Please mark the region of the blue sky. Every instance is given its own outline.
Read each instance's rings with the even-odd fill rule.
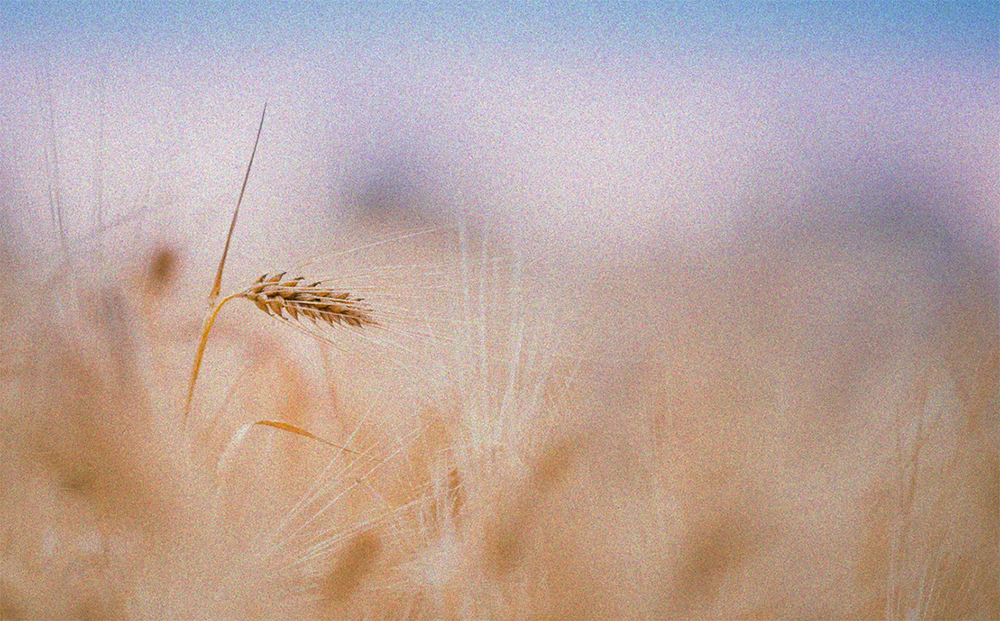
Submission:
[[[478,40],[580,47],[635,45],[652,51],[691,54],[719,51],[753,54],[792,54],[804,52],[865,49],[903,51],[908,54],[943,55],[975,61],[995,62],[1000,55],[1000,2],[801,2],[779,3],[726,2],[632,3],[399,3],[191,3],[147,6],[124,3],[54,5],[0,2],[0,20],[5,36],[17,38],[84,33],[99,39],[120,37],[161,42],[201,40],[217,45],[279,45],[289,36],[299,39],[339,37],[360,42],[372,37],[447,41]]]

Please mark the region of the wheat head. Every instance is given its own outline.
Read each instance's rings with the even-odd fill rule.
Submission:
[[[331,326],[338,325],[357,328],[376,327],[381,325],[375,318],[374,311],[363,299],[348,292],[321,287],[323,280],[307,284],[303,276],[283,280],[286,271],[272,276],[262,275],[247,288],[227,296],[212,307],[204,322],[191,376],[184,408],[184,421],[188,418],[194,391],[209,332],[223,306],[231,300],[238,298],[247,299],[268,314],[286,320],[298,320],[302,317],[310,318],[314,323],[322,322]]]
[[[295,321],[301,316],[309,318],[315,323],[322,322],[332,326],[336,324],[360,328],[380,325],[374,317],[372,309],[365,303],[364,299],[345,291],[338,291],[321,287],[322,281],[307,284],[302,276],[284,280],[285,271],[269,278],[267,274],[262,275],[249,287],[236,295],[254,302],[257,307],[268,314],[285,318],[284,311]]]

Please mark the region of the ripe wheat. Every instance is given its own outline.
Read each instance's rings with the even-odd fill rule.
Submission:
[[[345,291],[338,292],[328,288],[322,288],[322,281],[306,284],[302,276],[283,281],[285,271],[268,278],[267,274],[262,275],[249,288],[235,295],[253,301],[259,309],[267,313],[284,319],[286,311],[293,320],[298,320],[300,315],[312,319],[314,323],[323,322],[332,326],[336,324],[359,328],[379,325],[375,319],[372,310],[363,299]]]
[[[184,409],[184,420],[188,417],[195,387],[209,332],[223,306],[231,300],[238,298],[247,299],[269,315],[288,320],[298,320],[302,317],[310,318],[315,323],[323,322],[331,326],[338,325],[359,328],[380,326],[374,315],[374,311],[363,299],[348,292],[321,287],[323,280],[307,284],[303,276],[283,280],[285,271],[268,278],[267,274],[262,275],[247,288],[227,296],[217,303],[207,315],[201,334]]]

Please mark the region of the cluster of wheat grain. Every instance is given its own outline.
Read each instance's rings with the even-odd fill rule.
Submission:
[[[357,328],[378,326],[373,310],[365,302],[363,298],[357,297],[346,291],[338,291],[322,287],[322,281],[307,284],[303,276],[284,280],[285,272],[270,277],[266,274],[262,275],[249,287],[236,295],[254,302],[259,309],[283,319],[286,312],[294,320],[298,320],[300,315],[315,322],[321,322],[331,325],[341,325]]]

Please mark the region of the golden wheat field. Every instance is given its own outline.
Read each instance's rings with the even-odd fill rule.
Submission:
[[[281,5],[88,10],[1,4],[0,141],[0,325],[0,619],[999,619],[1000,607],[1000,124],[995,4],[899,7],[674,5],[670,8],[516,9],[492,4],[462,8]],[[227,245],[219,292],[210,294]]]

